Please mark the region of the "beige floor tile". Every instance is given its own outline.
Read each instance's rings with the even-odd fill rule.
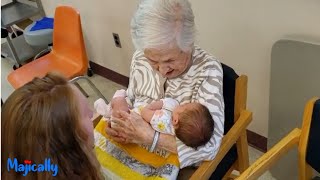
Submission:
[[[13,65],[15,64],[7,59],[1,58],[1,97],[4,102],[13,91],[14,89],[9,83],[7,80],[7,77],[10,72],[14,70],[12,69]]]
[[[107,99],[110,100],[116,90],[126,88],[122,86],[109,80],[98,75],[92,75],[94,76],[88,78],[96,85],[96,86]],[[8,97],[14,90],[7,80],[8,73],[9,74],[12,70],[13,72],[12,67],[14,63],[7,59],[3,58],[1,60],[1,96],[4,102]],[[88,100],[90,104],[93,108],[93,102],[99,98],[90,87],[85,80],[79,80],[79,82],[80,86],[84,89],[89,96]]]
[[[249,147],[249,160],[250,164],[254,163],[257,159],[263,155],[264,153],[250,146]],[[275,180],[275,179],[269,171],[265,172],[259,179],[260,180]]]
[[[116,90],[122,89],[126,89],[123,86],[113,82],[105,78],[98,75],[93,75],[90,79],[107,99],[109,102]],[[84,89],[89,96],[88,99],[89,102],[91,107],[93,107],[93,104],[95,100],[99,99],[98,95],[94,93],[94,92],[85,80],[80,80],[79,82],[80,86]]]

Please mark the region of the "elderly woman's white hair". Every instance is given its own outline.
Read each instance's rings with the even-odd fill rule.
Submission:
[[[178,46],[181,50],[185,52],[189,51],[192,47],[195,40],[195,27],[193,11],[192,11],[190,3],[188,0],[142,0],[131,22],[131,31],[133,42],[137,50],[143,50],[149,48],[162,49],[167,48],[171,48],[168,46]]]

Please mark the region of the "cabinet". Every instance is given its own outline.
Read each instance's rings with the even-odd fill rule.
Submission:
[[[44,16],[45,14],[42,5],[41,0],[33,0],[34,6],[29,3],[25,3],[15,0],[5,5],[1,6],[1,27],[6,29],[11,28],[11,26],[15,24],[25,20],[33,16],[38,15]],[[6,42],[1,44],[2,52],[3,56],[5,54],[7,58],[8,58],[14,61],[16,67],[20,65],[23,62],[31,58],[36,54],[42,50],[40,47],[32,47],[26,43],[24,37],[20,36],[12,39],[8,36],[6,38]]]

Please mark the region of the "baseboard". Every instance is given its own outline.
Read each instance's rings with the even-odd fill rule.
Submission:
[[[267,152],[267,138],[263,136],[249,130],[247,130],[247,137],[249,145],[263,152]]]
[[[112,70],[98,64],[94,62],[90,61],[89,62],[90,66],[94,73],[106,78],[117,83],[122,85],[126,87],[128,87],[129,82],[129,78]]]
[[[90,62],[90,67],[92,68],[93,72],[112,81],[113,81],[126,87],[128,87],[129,82],[129,78],[114,71],[100,65],[91,61]],[[247,137],[249,145],[263,152],[266,152],[267,150],[267,138],[249,130],[247,130]]]

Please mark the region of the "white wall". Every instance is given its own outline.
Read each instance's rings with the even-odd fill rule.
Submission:
[[[203,48],[207,50],[217,57],[223,62],[233,67],[239,72],[249,76],[248,103],[248,108],[254,112],[254,118],[249,129],[263,136],[268,136],[269,84],[270,76],[270,56],[273,43],[281,38],[288,36],[294,36],[305,37],[309,39],[320,39],[320,0],[248,0],[236,1],[226,0],[222,1],[214,0],[191,0],[196,18],[196,22],[198,31],[198,44]],[[133,48],[130,36],[130,20],[139,0],[130,1],[118,0],[106,0],[102,1],[94,0],[87,1],[69,0],[42,0],[45,10],[48,15],[53,15],[54,9],[58,4],[70,4],[79,9],[82,17],[83,26],[89,58],[97,63],[124,75],[129,76],[129,65],[134,48]],[[123,49],[115,48],[111,33],[113,32],[119,33]]]
[[[78,9],[81,15],[82,26],[86,43],[86,47],[89,59],[97,63],[124,75],[129,75],[129,67],[134,48],[132,44],[130,32],[130,21],[139,0],[129,0],[131,1],[123,0],[41,0],[47,16],[54,16],[54,9],[59,5],[70,5]],[[122,49],[115,47],[112,32],[118,33],[120,37]]]
[[[201,46],[209,51],[226,63],[230,65],[243,74],[247,74],[249,78],[248,101],[248,108],[254,112],[254,119],[248,128],[262,135],[267,136],[268,132],[269,90],[271,51],[272,46],[274,42],[288,35],[299,36],[314,37],[320,40],[320,1],[316,0],[284,0],[280,1],[274,0],[267,0],[217,1],[208,0],[196,1],[192,1],[198,27],[199,37],[198,39]]]

